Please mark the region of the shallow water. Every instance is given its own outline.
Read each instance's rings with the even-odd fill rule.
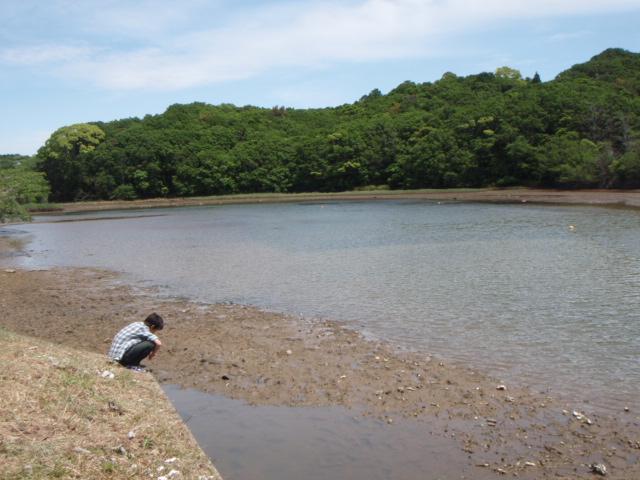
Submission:
[[[164,294],[186,296],[200,301],[250,304],[277,311],[341,320],[369,335],[392,341],[403,347],[423,350],[477,367],[500,378],[589,402],[601,408],[617,408],[628,404],[640,407],[640,214],[636,211],[587,207],[470,204],[393,201],[351,203],[247,205],[155,210],[150,212],[111,212],[65,216],[64,220],[98,218],[94,221],[51,223],[60,217],[40,217],[37,223],[18,227],[31,235],[30,256],[13,260],[28,268],[61,265],[104,267],[124,272],[127,280],[161,286]]]
[[[455,439],[429,432],[437,428],[427,423],[397,419],[391,427],[381,420],[361,416],[358,412],[337,407],[294,408],[267,406],[251,406],[241,401],[191,390],[183,390],[171,385],[164,385],[165,391],[205,452],[209,455],[225,480],[315,480],[338,479],[394,480],[469,478],[496,478],[495,474],[473,467],[459,451],[459,447]]]

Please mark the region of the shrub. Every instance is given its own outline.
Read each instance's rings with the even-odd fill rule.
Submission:
[[[111,200],[133,200],[137,198],[135,188],[131,185],[127,184],[123,184],[116,187],[111,196]]]

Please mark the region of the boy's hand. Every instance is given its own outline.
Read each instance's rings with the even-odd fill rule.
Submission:
[[[160,340],[161,339],[157,339],[154,341],[155,345],[154,349],[151,351],[148,357],[151,360],[156,354],[162,343]]]

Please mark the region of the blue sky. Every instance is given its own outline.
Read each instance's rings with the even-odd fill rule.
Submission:
[[[490,71],[505,65],[519,69],[525,77],[539,72],[544,81],[612,46],[640,52],[640,0],[345,0],[341,1],[229,0],[0,0],[0,153],[34,154],[56,128],[74,123],[113,119],[160,113],[173,103],[205,102],[263,106],[320,107],[352,102],[377,87],[385,93],[406,79],[418,82],[438,80],[446,70],[461,75]]]

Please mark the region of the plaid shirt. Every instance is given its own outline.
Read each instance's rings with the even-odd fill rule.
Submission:
[[[121,329],[115,336],[108,354],[110,358],[116,361],[119,361],[127,350],[131,347],[145,340],[155,341],[159,338],[152,333],[147,325],[142,322],[134,322]]]

